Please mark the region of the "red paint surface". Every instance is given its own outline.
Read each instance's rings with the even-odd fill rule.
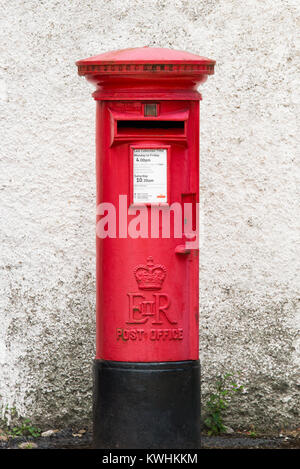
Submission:
[[[77,62],[79,74],[84,75],[97,86],[94,97],[97,101],[96,140],[97,204],[108,202],[115,204],[118,220],[119,194],[127,195],[128,205],[132,199],[132,148],[168,148],[168,203],[199,202],[199,101],[201,97],[195,88],[213,72],[214,61],[184,52],[165,49],[138,48],[111,52]],[[171,238],[150,238],[150,222],[149,227],[149,238],[118,238],[119,227],[117,222],[117,238],[97,239],[97,345],[96,358],[129,362],[152,362],[186,360],[195,360],[199,358],[199,266],[198,249],[184,250],[185,239],[175,238],[171,229]],[[183,129],[171,128],[153,130],[130,127],[118,131],[117,120],[184,121]],[[158,104],[158,117],[144,117],[144,103],[150,101]]]

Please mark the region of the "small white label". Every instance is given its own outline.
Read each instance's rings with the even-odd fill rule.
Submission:
[[[133,203],[167,203],[167,149],[148,149],[134,149],[133,154]]]

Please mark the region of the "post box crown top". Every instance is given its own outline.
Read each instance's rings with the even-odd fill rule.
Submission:
[[[188,52],[162,48],[139,47],[112,51],[108,52],[85,59],[77,61],[78,75],[124,75],[132,74],[137,75],[149,73],[183,75],[194,74],[210,75],[214,73],[214,69],[215,61],[208,58],[199,56]]]

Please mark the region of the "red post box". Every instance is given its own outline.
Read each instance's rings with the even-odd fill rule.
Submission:
[[[198,245],[199,161],[199,102],[201,97],[196,88],[214,72],[215,61],[186,52],[146,47],[109,52],[77,62],[79,76],[84,76],[96,86],[93,96],[97,103],[96,124],[97,226],[96,248],[97,252],[97,338],[94,368],[94,446],[100,448],[198,448],[200,441],[200,404],[199,315],[198,278],[199,274]]]

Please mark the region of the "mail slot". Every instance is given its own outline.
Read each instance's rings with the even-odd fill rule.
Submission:
[[[179,134],[184,134],[185,125],[184,121],[153,120],[118,120],[117,123],[117,133],[122,135],[130,133],[133,137],[136,135],[152,136],[157,138],[160,134],[161,136]]]
[[[96,86],[93,96],[96,101],[96,174],[97,196],[96,241],[97,267],[97,297],[96,355],[94,363],[94,447],[99,448],[194,448],[200,445],[200,374],[199,351],[199,250],[198,222],[199,184],[199,104],[201,97],[196,87],[214,72],[214,61],[190,53],[165,49],[139,48],[106,53],[77,62],[78,71]]]

